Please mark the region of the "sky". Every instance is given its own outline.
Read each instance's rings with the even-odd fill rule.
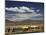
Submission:
[[[6,1],[5,5],[6,9],[5,7],[6,12],[5,16],[6,15],[5,17],[7,17],[5,18],[11,21],[21,21],[29,19],[30,20],[43,20],[43,15],[44,17],[43,13],[44,15],[44,3],[40,3],[32,2],[26,2],[14,1]]]

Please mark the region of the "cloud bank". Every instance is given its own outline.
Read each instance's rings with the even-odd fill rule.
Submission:
[[[21,7],[14,7],[6,8],[7,11],[18,12],[20,13],[17,14],[13,13],[9,12],[11,13],[6,12],[6,19],[10,20],[11,21],[21,21],[29,19],[32,20],[43,20],[43,16],[42,18],[43,15],[40,13],[35,13],[40,11],[40,10],[37,9],[36,12],[35,11],[34,9],[30,7],[31,8],[27,7],[23,7],[25,6]],[[28,14],[29,13],[24,13],[27,12],[32,12]],[[21,13],[23,14],[20,14]]]
[[[21,6],[23,7],[14,7],[6,8],[6,10],[16,12],[34,12],[36,10],[34,10],[30,7],[31,8],[27,7]]]

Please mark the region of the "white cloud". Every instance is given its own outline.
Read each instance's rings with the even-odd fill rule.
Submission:
[[[30,7],[26,7],[22,6],[23,7],[14,7],[6,8],[6,10],[16,12],[27,12],[25,11],[30,12],[34,12],[34,10],[29,8]]]
[[[6,10],[11,11],[17,11],[18,9],[18,7],[13,7],[15,8],[11,7],[10,8],[6,8]]]
[[[25,10],[29,10],[29,8],[27,7],[21,6],[23,7],[19,7],[20,9]]]
[[[40,9],[36,10],[38,12],[41,10],[38,10]]]

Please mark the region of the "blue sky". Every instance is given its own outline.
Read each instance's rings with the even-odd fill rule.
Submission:
[[[6,13],[6,19],[13,21],[20,21],[29,19],[32,20],[43,20],[44,7],[44,3],[40,3],[30,2],[25,2],[13,1],[7,1],[6,4],[6,9],[5,7]]]

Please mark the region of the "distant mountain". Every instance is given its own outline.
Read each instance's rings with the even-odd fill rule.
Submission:
[[[14,22],[6,19],[5,22],[7,23],[11,22],[12,23]]]
[[[27,25],[30,24],[28,25],[33,24],[43,24],[45,22],[42,20],[27,20],[19,21],[15,21],[5,20],[5,24],[8,25],[13,25],[11,26],[18,25]]]

